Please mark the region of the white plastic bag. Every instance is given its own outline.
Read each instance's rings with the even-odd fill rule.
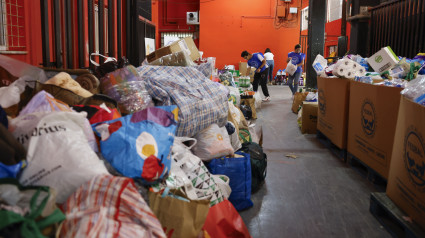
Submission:
[[[45,113],[56,111],[62,111],[73,112],[73,110],[66,104],[60,101],[55,99],[52,95],[42,90],[36,94],[24,108],[20,111],[19,116],[22,116],[36,112]],[[90,146],[94,152],[98,152],[98,148],[96,140],[92,129],[89,120],[86,118],[84,121],[84,132]],[[87,112],[81,112],[80,114],[87,118]]]
[[[26,75],[26,79],[30,79],[32,81],[38,81],[42,83],[44,83],[47,79],[44,70],[34,66],[15,59],[0,54],[0,66],[7,70],[10,73],[15,76],[20,78]],[[26,86],[34,87],[34,84],[29,84]]]
[[[289,63],[288,61],[287,68],[286,66],[285,72],[292,76],[296,71],[297,70],[297,66],[293,65],[291,61]]]
[[[239,89],[235,87],[231,86],[227,86],[227,87],[229,90],[229,97],[230,95],[229,101],[233,103],[232,104],[238,107],[240,106],[240,103],[241,99]]]
[[[320,75],[323,71],[324,73],[326,66],[327,68],[327,61],[322,55],[318,54],[315,59],[313,63],[313,67],[317,74],[318,75]]]
[[[259,109],[261,109],[262,97],[260,93],[259,92],[255,92],[254,96],[255,102],[255,108],[258,112]]]
[[[229,121],[228,123],[231,123],[235,128],[235,132],[230,135],[229,135],[231,143],[232,146],[234,151],[236,151],[240,149],[241,147],[242,149],[242,145],[239,139],[238,131],[232,122]]]
[[[192,149],[193,153],[204,161],[208,161],[212,159],[217,158],[224,156],[233,155],[233,148],[231,145],[229,136],[225,127],[220,127],[216,124],[212,124],[207,128],[202,131],[195,136],[198,142]]]
[[[257,133],[256,126],[256,124],[250,124],[248,128],[251,136],[252,142],[254,142],[258,144],[259,144],[260,139]]]
[[[27,148],[27,160],[28,164],[19,179],[22,185],[39,185],[48,186],[56,189],[58,193],[57,202],[61,203],[65,201],[71,193],[75,191],[81,184],[88,181],[96,175],[108,173],[104,164],[90,147],[84,132],[85,120],[87,120],[82,114],[71,112],[51,112],[49,113],[33,113],[18,117],[11,120],[12,132],[16,139]]]
[[[230,195],[231,190],[227,180],[227,188],[226,185],[226,181],[224,181],[220,178],[211,174],[199,157],[195,156],[190,150],[196,143],[196,139],[184,137],[175,137],[174,143],[172,149],[172,157],[173,159],[171,164],[170,175],[174,177],[175,181],[182,183],[175,186],[184,186],[187,196],[192,200],[210,199],[210,205],[212,206],[222,201]],[[190,146],[185,145],[184,143],[191,142]],[[168,183],[167,179],[167,185],[172,185]]]

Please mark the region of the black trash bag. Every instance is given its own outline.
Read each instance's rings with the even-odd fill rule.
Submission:
[[[240,110],[241,110],[245,118],[245,119],[249,120],[252,119],[252,110],[250,106],[249,105],[241,104],[240,106]]]
[[[267,171],[267,156],[265,152],[264,154],[262,147],[258,144],[254,142],[247,142],[242,144],[242,148],[239,151],[250,154],[251,165],[252,177],[251,189],[251,193],[253,193],[259,190],[264,183],[266,177]]]
[[[105,76],[105,75],[123,67],[129,65],[129,61],[124,56],[117,61],[115,61],[115,60],[104,63],[99,66],[96,67],[94,74],[98,79],[100,79]]]

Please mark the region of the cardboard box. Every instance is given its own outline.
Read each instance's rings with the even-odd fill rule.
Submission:
[[[398,63],[398,58],[389,46],[383,48],[367,59],[367,61],[375,71],[381,74],[386,71],[389,70]]]
[[[166,55],[182,51],[187,51],[189,54],[192,61],[196,60],[201,57],[200,56],[199,52],[192,38],[193,37],[187,37],[183,39],[173,43],[171,45],[163,47],[153,52],[146,57],[149,63]]]
[[[239,62],[239,68],[240,76],[247,76],[247,62]]]
[[[309,134],[316,134],[317,130],[317,122],[318,106],[318,102],[308,102],[304,101],[303,103],[302,110],[302,114],[301,131],[304,135],[305,133]]]
[[[250,77],[250,82],[252,83],[254,81],[254,77],[256,69],[257,68],[251,67],[250,66],[251,71],[249,75]]]
[[[425,229],[425,137],[425,107],[401,96],[398,116],[389,175],[386,193],[391,200],[420,226]]]
[[[392,150],[400,100],[400,94],[401,88],[381,86],[357,82],[350,82],[349,116],[347,146],[347,151],[356,157],[378,173],[384,178],[388,179]]]
[[[317,129],[322,133],[336,146],[341,149],[346,149],[347,143],[348,116],[349,98],[350,93],[349,90],[350,80],[343,78],[328,78],[318,77],[317,80],[319,101],[318,99],[319,107]]]

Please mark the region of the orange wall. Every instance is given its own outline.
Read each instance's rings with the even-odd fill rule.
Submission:
[[[242,51],[246,50],[250,52],[264,52],[265,48],[270,48],[275,57],[275,72],[286,67],[286,61],[288,52],[292,51],[295,45],[299,43],[300,28],[298,19],[297,21],[294,28],[288,28],[282,27],[278,29],[274,27],[274,16],[275,16],[277,0],[216,0],[214,1],[201,1],[200,8],[200,35],[199,50],[204,52],[204,57],[216,57],[216,68],[222,68],[226,65],[232,64],[238,68],[238,63],[245,60],[240,57]],[[301,4],[300,0],[298,1],[294,0],[292,4],[295,7]],[[299,18],[301,8],[298,8],[298,18]]]

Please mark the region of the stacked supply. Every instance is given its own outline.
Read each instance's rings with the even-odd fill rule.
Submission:
[[[366,75],[366,71],[363,66],[356,62],[347,58],[345,59],[339,60],[335,65],[335,66],[332,72],[335,76],[342,77],[352,79],[357,76],[364,76]]]

